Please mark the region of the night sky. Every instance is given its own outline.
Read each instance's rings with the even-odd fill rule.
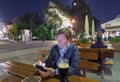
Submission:
[[[44,18],[43,11],[44,7],[47,5],[49,0],[0,0],[0,21],[13,21],[11,20],[15,17],[21,16],[27,12],[34,12],[38,13],[41,18]],[[120,0],[84,0],[86,4],[87,3],[89,5],[92,12],[94,16],[101,20],[101,23],[108,21],[116,17],[116,15],[120,13]],[[60,0],[66,4],[70,4],[72,0]]]
[[[113,19],[119,14],[120,14],[120,0],[84,0],[90,7],[91,10],[94,16],[101,20],[101,23],[103,23]]]

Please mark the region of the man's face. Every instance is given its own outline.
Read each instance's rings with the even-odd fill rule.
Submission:
[[[62,48],[63,48],[71,41],[67,40],[67,39],[65,35],[64,34],[60,34],[56,36],[56,38],[58,45]]]

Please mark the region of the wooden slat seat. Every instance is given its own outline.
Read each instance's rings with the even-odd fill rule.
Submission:
[[[80,43],[79,46],[86,47],[90,47],[92,45],[89,43]]]
[[[81,53],[82,52],[94,52],[99,53],[102,49],[103,51],[103,56],[109,58],[114,58],[114,49],[101,48],[87,48],[79,47],[78,45],[78,47]]]
[[[83,59],[81,58],[91,60],[97,60],[98,56],[97,57],[98,54],[94,52],[89,53],[87,52],[80,52],[80,58]],[[89,55],[89,56],[88,57],[88,55]]]
[[[0,62],[0,66],[3,70],[4,69],[8,71],[8,74],[4,79],[0,80],[0,82],[21,82],[23,78],[24,79],[25,77],[32,76],[36,76],[36,73],[33,71],[24,69],[24,68],[29,67],[31,68],[33,66],[25,63],[14,61],[7,61],[9,62],[1,63]],[[71,82],[101,82],[98,80],[87,78],[82,77],[73,75],[72,76],[68,76],[68,80]],[[42,82],[58,82],[61,81],[57,78],[59,77],[50,77],[42,78],[41,76]]]
[[[94,43],[90,42],[86,43],[80,43],[79,41],[79,45],[77,41],[77,46],[86,47],[92,47],[90,46]],[[105,43],[103,44],[108,46],[106,47],[112,47],[112,44],[110,43]],[[75,42],[74,41],[74,43],[75,43]]]
[[[49,54],[50,52],[50,50],[38,50],[34,58],[36,61],[40,60],[44,62]]]
[[[106,65],[107,65],[104,60],[104,58],[114,58],[114,50],[112,47],[111,49],[105,48],[87,48],[79,47],[78,45],[79,50],[81,54],[80,53],[80,57],[83,57],[85,56],[87,59],[89,56],[84,55],[83,53],[87,53],[91,56],[92,56],[92,53],[97,53],[98,55],[98,57],[100,60],[99,64],[101,65],[102,76],[101,74],[102,78],[104,78],[104,70],[106,69]],[[83,54],[83,56],[81,55]],[[91,54],[90,55],[90,53],[91,53]],[[91,58],[93,57],[90,57]]]
[[[6,64],[20,68],[22,68],[26,70],[36,72],[36,70],[34,66],[29,64],[24,63],[15,61],[9,61],[5,62]]]
[[[32,75],[30,76],[35,75],[35,72],[30,71],[23,69],[13,66],[9,65],[5,63],[1,63],[0,66],[4,68],[2,69],[9,70],[8,72],[14,75],[16,75],[20,77],[24,77],[23,78],[27,76],[28,76]]]
[[[72,42],[73,44],[78,45],[79,45],[80,41],[79,39],[73,39]]]
[[[101,82],[98,80],[87,78],[81,77],[73,75],[72,75],[68,77],[68,82]],[[42,82],[60,82],[60,80],[55,78],[53,78],[49,79]]]
[[[94,62],[94,60],[98,60],[98,54],[95,52],[90,53],[88,52],[81,52],[80,55],[80,60],[81,58],[79,65],[79,67],[83,69],[83,76],[86,77],[87,75],[87,69],[92,70],[96,70],[97,72],[98,68],[98,62]]]

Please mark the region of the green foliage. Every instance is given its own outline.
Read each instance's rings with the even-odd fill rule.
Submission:
[[[50,33],[50,37],[53,41],[54,37],[54,29],[51,29]]]
[[[87,43],[89,40],[86,38],[81,38],[80,41],[82,43]]]
[[[28,12],[26,13],[22,16],[14,18],[12,22],[14,23],[12,24],[19,26],[19,30],[27,29],[32,30],[39,26],[42,22],[42,21],[37,13],[32,13]]]
[[[17,25],[11,25],[9,29],[7,30],[8,34],[9,37],[15,40],[17,40],[19,35],[21,34],[21,32],[18,28]]]
[[[111,37],[110,40],[110,42],[120,42],[120,37]]]
[[[63,17],[66,18],[70,18],[68,11],[64,5],[65,4],[63,4],[56,0],[52,0],[52,2],[50,2],[54,5],[52,6],[49,5],[45,7],[47,8],[44,9],[45,16],[45,20],[48,24],[49,23],[53,25],[56,25],[57,27],[62,25],[63,21]]]
[[[46,40],[45,39],[49,38],[49,32],[47,28],[43,23],[42,25],[41,25],[37,28],[34,30],[33,35],[33,36],[38,37],[38,39],[44,40],[42,39]]]

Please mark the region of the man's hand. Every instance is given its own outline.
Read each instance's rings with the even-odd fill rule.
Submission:
[[[47,72],[42,71],[36,68],[37,70],[41,75],[41,77],[42,77],[54,76],[55,72],[55,69],[51,68],[44,67],[45,70],[47,70]]]

